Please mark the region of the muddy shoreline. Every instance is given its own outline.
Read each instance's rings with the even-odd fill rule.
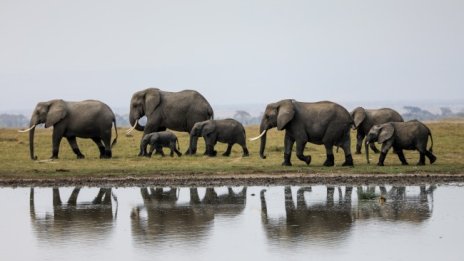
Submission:
[[[56,187],[71,186],[94,187],[129,187],[168,186],[255,186],[300,185],[376,185],[380,184],[397,185],[446,184],[464,183],[464,174],[302,174],[288,173],[286,174],[157,174],[141,177],[129,176],[116,178],[112,177],[65,178],[47,179],[0,179],[0,186],[5,187]]]

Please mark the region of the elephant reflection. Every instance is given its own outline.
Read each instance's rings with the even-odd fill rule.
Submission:
[[[264,227],[267,237],[273,240],[289,242],[295,239],[300,239],[304,238],[305,241],[331,238],[335,239],[340,237],[338,233],[346,233],[351,227],[353,220],[351,213],[351,201],[352,187],[345,187],[345,195],[343,199],[341,196],[339,202],[334,202],[334,195],[335,189],[332,187],[327,187],[326,202],[313,205],[307,205],[305,198],[305,192],[311,192],[311,188],[300,188],[297,192],[296,208],[293,200],[292,191],[290,186],[284,187],[285,197],[285,207],[286,219],[271,219],[268,217],[267,206],[265,196],[265,189],[260,192],[261,203],[262,223]],[[341,195],[341,188],[338,193]]]
[[[44,242],[61,242],[66,239],[75,240],[77,236],[87,238],[90,240],[102,238],[111,231],[116,213],[117,213],[117,207],[113,215],[112,191],[111,188],[100,188],[98,193],[92,202],[79,202],[77,201],[81,188],[77,187],[73,189],[66,205],[62,202],[58,188],[53,188],[53,213],[47,212],[44,213],[36,211],[34,187],[30,189],[30,217],[33,228],[39,238]],[[117,203],[115,195],[114,199]]]
[[[175,188],[170,188],[167,192],[160,188],[141,188],[141,193],[144,204],[133,209],[131,214],[132,224],[132,231],[135,241],[144,243],[153,242],[164,242],[167,237],[175,236],[179,240],[191,241],[194,244],[200,242],[207,234],[212,225],[216,215],[226,215],[230,217],[236,216],[242,212],[246,204],[246,194],[247,188],[243,187],[239,193],[235,193],[230,187],[227,193],[218,195],[214,188],[206,188],[205,196],[201,199],[197,188],[189,188],[190,198],[189,202],[183,203],[178,203],[178,195],[179,189]]]
[[[387,220],[404,221],[414,223],[420,223],[431,217],[433,208],[432,202],[428,199],[433,197],[433,193],[437,186],[432,185],[427,188],[426,186],[419,186],[419,193],[406,193],[406,187],[402,186],[398,187],[394,186],[388,190],[383,186],[379,186],[380,195],[377,195],[380,197],[379,201],[370,201],[360,200],[354,214],[356,219],[364,219],[379,218]],[[371,194],[375,193],[375,188],[369,186],[365,191],[362,187],[358,187],[358,196],[362,193],[367,193]]]

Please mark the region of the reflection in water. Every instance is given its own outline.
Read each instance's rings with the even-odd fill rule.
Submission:
[[[305,195],[309,197],[311,203],[311,187],[304,187],[297,189],[296,207],[293,198],[291,186],[286,186],[284,190],[285,204],[285,218],[269,218],[266,197],[266,189],[261,190],[260,196],[261,202],[262,224],[267,237],[271,240],[279,243],[299,241],[323,243],[328,245],[337,243],[347,237],[353,224],[357,220],[379,218],[398,221],[422,222],[431,217],[432,207],[429,203],[428,196],[432,196],[436,187],[431,185],[428,189],[421,185],[419,194],[406,195],[406,187],[392,187],[388,192],[384,186],[380,186],[377,195],[375,187],[368,187],[366,193],[362,187],[357,188],[359,202],[352,207],[352,187],[345,187],[345,194],[342,193],[342,189],[338,187],[338,201],[334,200],[335,187],[326,187],[326,199],[309,204]],[[364,193],[371,195],[374,200],[362,200]]]
[[[428,224],[433,211],[435,186],[398,187],[394,186],[356,187],[296,187],[277,187],[203,188],[168,188],[84,189],[78,188],[62,190],[61,196],[58,188],[37,190],[31,189],[30,194],[29,215],[26,219],[32,226],[32,237],[42,246],[46,246],[66,256],[68,250],[84,245],[86,252],[96,253],[100,248],[123,248],[137,259],[150,257],[155,252],[162,257],[172,257],[173,249],[177,258],[205,260],[228,251],[228,256],[240,257],[241,251],[235,251],[237,245],[247,249],[259,249],[283,256],[287,254],[297,253],[296,260],[316,250],[333,251],[354,247],[365,248],[363,239],[375,242],[384,238],[383,234],[375,234],[373,239],[364,236],[370,224],[388,231],[398,223],[407,224],[407,229],[396,236],[411,238],[411,229],[416,229],[416,233],[425,227],[417,224]],[[44,204],[42,191],[49,197]],[[62,201],[62,196],[71,193],[67,200]],[[319,257],[326,254],[319,251]]]
[[[208,234],[212,226],[212,222],[216,215],[225,215],[232,217],[240,214],[246,206],[246,193],[247,189],[245,186],[239,193],[235,193],[229,186],[227,194],[218,195],[214,188],[206,188],[204,198],[200,199],[199,193],[197,188],[189,188],[189,202],[182,204],[178,202],[178,188],[172,188],[164,192],[163,188],[141,188],[140,190],[144,204],[133,208],[131,215],[132,223],[132,232],[135,242],[147,244],[147,243],[156,244],[162,242],[166,242],[166,239],[174,239],[178,241],[187,241],[193,244],[199,244]]]
[[[285,219],[269,219],[267,211],[267,205],[265,197],[265,189],[260,192],[262,215],[262,222],[266,234],[269,239],[281,242],[297,240],[303,240],[307,241],[318,240],[330,241],[331,242],[344,238],[343,234],[348,232],[353,221],[351,210],[351,197],[352,187],[345,187],[345,199],[340,198],[338,202],[334,202],[334,187],[327,187],[326,201],[322,203],[308,205],[305,199],[305,194],[310,194],[311,188],[307,187],[298,189],[296,207],[293,200],[292,191],[290,186],[285,186]]]
[[[431,217],[433,207],[429,201],[429,197],[433,199],[433,193],[436,188],[437,187],[432,185],[427,188],[424,186],[419,186],[419,194],[406,194],[406,187],[397,187],[393,186],[389,191],[383,186],[379,186],[380,194],[380,203],[373,201],[360,201],[355,212],[356,219],[362,219],[379,218],[387,220],[402,221],[407,221],[415,223],[419,223],[424,221]],[[358,195],[364,193],[372,194],[376,187],[369,187],[365,190],[361,187],[357,188]]]
[[[73,190],[66,204],[62,203],[59,188],[52,188],[53,213],[36,213],[34,188],[30,188],[30,216],[33,229],[37,236],[41,241],[62,243],[67,240],[76,241],[79,237],[84,243],[86,239],[93,239],[104,238],[112,228],[114,221],[112,201],[111,198],[112,192],[112,188],[101,188],[93,201],[78,203],[77,201],[81,188],[77,187]]]

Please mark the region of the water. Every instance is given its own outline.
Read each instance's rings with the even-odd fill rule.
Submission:
[[[0,260],[158,260],[162,259],[175,260],[361,260],[369,259],[382,260],[464,260],[464,251],[462,247],[464,228],[464,188],[459,185],[438,186],[378,187],[328,187],[324,186],[302,187],[278,186],[274,187],[160,188],[116,188],[110,189],[88,188],[34,188],[0,188],[0,204],[2,211],[0,218]]]

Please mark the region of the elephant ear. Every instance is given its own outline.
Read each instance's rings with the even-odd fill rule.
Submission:
[[[289,100],[284,102],[279,106],[277,118],[277,129],[280,130],[284,129],[287,124],[293,119],[295,112],[293,102]]]
[[[147,91],[145,95],[145,115],[149,115],[152,114],[159,105],[160,103],[160,94],[159,89],[151,88],[152,89],[147,89]]]
[[[50,102],[49,109],[47,115],[45,124],[45,128],[47,128],[54,125],[66,117],[67,113],[66,105],[64,101],[62,100],[54,100]]]
[[[365,120],[366,116],[366,113],[365,109],[361,107],[358,107],[353,111],[352,116],[354,123],[354,129],[357,129],[361,123]]]
[[[383,143],[388,140],[393,136],[394,132],[394,128],[392,124],[388,123],[383,125],[382,126],[380,130],[378,141],[378,143]]]
[[[203,126],[202,129],[201,134],[202,132],[202,136],[206,136],[215,131],[216,127],[216,125],[212,122],[211,121],[207,121]]]

